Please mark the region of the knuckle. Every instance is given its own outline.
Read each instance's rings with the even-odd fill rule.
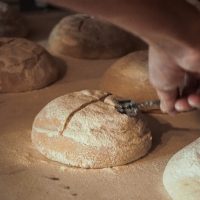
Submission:
[[[149,78],[150,82],[154,88],[161,90],[166,90],[166,91],[174,89],[177,85],[176,81],[178,80],[172,77],[174,77],[174,76],[170,74],[169,74],[163,70],[164,71],[157,69],[153,71],[150,71],[149,74]]]
[[[200,50],[192,49],[193,50],[189,50],[181,59],[181,63],[180,63],[183,68],[188,71],[193,72],[198,72],[199,74],[200,70]]]

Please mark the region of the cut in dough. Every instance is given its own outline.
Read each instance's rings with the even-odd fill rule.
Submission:
[[[148,51],[138,51],[133,53],[132,53],[120,59],[109,68],[105,73],[101,81],[100,87],[101,89],[112,93],[113,94],[126,98],[130,98],[140,102],[141,101],[149,100],[158,99],[155,89],[152,86],[149,81],[148,74]]]
[[[55,54],[74,57],[78,58],[95,59],[105,59],[119,57],[135,50],[140,50],[145,48],[146,46],[142,41],[131,34],[107,22],[82,14],[77,14],[63,18],[55,27],[52,31],[49,38],[49,47]]]
[[[173,200],[199,200],[200,198],[200,138],[198,139],[181,150],[172,157],[168,163],[165,169],[163,177],[163,182],[166,189]]]
[[[33,90],[42,88],[57,80],[58,76],[58,70],[55,65],[55,61],[53,57],[42,47],[37,44],[32,42],[25,39],[15,38],[0,38],[0,92],[21,92]]]
[[[5,3],[0,1],[0,37],[24,37],[26,36],[28,32],[26,26],[25,27],[25,22],[18,12],[17,12],[13,10]]]
[[[137,118],[133,117],[129,117],[125,114],[121,114],[115,109],[115,105],[113,99],[114,97],[108,93],[96,90],[92,91],[84,90],[83,91],[75,92],[59,97],[52,101],[43,108],[35,118],[32,129],[32,141],[35,147],[44,155],[50,159],[72,166],[86,168],[102,168],[126,164],[138,159],[146,154],[151,147],[152,139],[150,131],[139,116]]]

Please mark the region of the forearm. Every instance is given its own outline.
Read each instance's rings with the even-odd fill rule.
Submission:
[[[175,0],[177,1],[170,0],[166,1],[154,0],[108,0],[104,1],[84,0],[46,0],[50,3],[59,5],[63,7],[69,8],[105,19],[125,29],[130,32],[134,33],[141,37],[148,42],[151,38],[154,39],[154,37],[159,38],[159,36],[164,34],[169,37],[176,37],[184,40],[184,36],[183,32],[187,32],[189,30],[185,30],[185,25],[182,28],[182,24],[187,24],[193,29],[196,29],[192,25],[191,19],[193,20],[195,18],[200,21],[199,13],[193,7],[186,3],[182,0]]]
[[[190,72],[196,76],[192,78],[199,81],[200,67],[199,69],[200,55],[200,40],[199,36],[200,32],[200,13],[191,5],[182,0],[117,0],[52,0],[45,0],[51,3],[59,5],[63,7],[70,8],[80,12],[88,13],[90,15],[96,16],[104,19],[123,28],[128,31],[134,33],[144,40],[150,45],[149,52],[149,69],[150,79],[157,91],[161,102],[161,106],[162,110],[169,113],[175,110],[181,111],[188,110],[194,107],[200,107],[200,103],[199,88],[192,88],[189,94],[186,98],[179,99],[178,89],[185,85],[185,76]],[[182,105],[182,109],[178,109],[178,105]],[[195,94],[190,98],[190,94]]]

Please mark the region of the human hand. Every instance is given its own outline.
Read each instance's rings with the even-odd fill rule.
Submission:
[[[178,0],[174,1],[170,0],[166,1],[154,0],[112,0],[102,1],[84,0],[84,4],[82,0],[46,0],[46,1],[60,5],[60,6],[73,8],[107,20],[114,24],[115,24],[136,35],[149,44],[150,48],[149,55],[150,75],[150,79],[156,90],[161,101],[161,110],[164,112],[171,113],[189,110],[200,107],[199,81],[200,69],[200,12],[192,5],[183,0]],[[195,4],[196,0],[186,0]]]
[[[162,43],[162,47],[156,46],[150,46],[149,55],[149,67],[150,79],[157,91],[157,93],[161,101],[161,109],[163,112],[170,113],[180,112],[187,111],[191,110],[195,108],[200,108],[200,49],[192,47],[192,48],[186,45],[179,44],[175,44],[171,41],[168,41],[166,48],[163,41]]]

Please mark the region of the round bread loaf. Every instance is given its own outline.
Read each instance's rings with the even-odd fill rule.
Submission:
[[[163,182],[166,189],[172,198],[174,200],[199,200],[200,198],[200,138],[197,140],[185,147],[173,156],[169,161],[165,169],[163,177]]]
[[[28,32],[23,19],[18,12],[17,12],[13,10],[5,3],[0,1],[0,37],[24,37],[26,36]]]
[[[56,68],[54,58],[42,47],[37,44],[32,42],[25,39],[13,38],[0,38],[0,92],[22,92],[42,88],[46,86],[55,81],[58,77],[58,69]]]
[[[117,27],[107,22],[91,17],[87,15],[79,14],[64,17],[55,27],[52,31],[49,38],[49,46],[52,51],[56,54],[60,54],[66,56],[70,56],[78,58],[95,59],[105,59],[119,57],[135,50],[145,49],[146,45],[142,41],[132,35]]]
[[[139,51],[132,53],[124,57],[123,57],[117,61],[107,70],[103,76],[100,84],[100,88],[111,93],[124,98],[129,98],[133,99],[138,102],[155,99],[158,99],[155,89],[152,86],[149,81],[148,74],[148,52],[146,51]]]
[[[138,115],[138,117],[129,117],[125,114],[121,114],[116,110],[113,96],[105,92],[94,90],[96,91],[82,90],[84,91],[75,92],[56,98],[44,107],[35,118],[32,129],[32,141],[35,147],[44,155],[50,159],[72,166],[87,168],[102,168],[126,164],[138,159],[146,154],[151,147],[152,139],[150,131]]]

